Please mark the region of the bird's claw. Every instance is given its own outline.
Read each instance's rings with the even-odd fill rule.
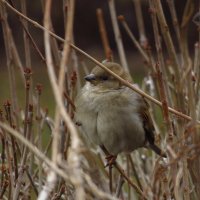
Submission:
[[[111,166],[114,165],[117,157],[116,155],[107,155],[106,158],[107,162],[105,166],[105,168],[109,166],[109,167],[113,167]]]

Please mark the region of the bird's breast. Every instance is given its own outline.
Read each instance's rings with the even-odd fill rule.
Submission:
[[[140,117],[137,111],[138,107],[137,100],[138,96],[128,90],[111,90],[108,92],[100,92],[95,90],[95,88],[85,87],[82,92],[76,106],[77,108],[76,115],[77,119],[81,122],[84,133],[91,142],[97,145],[103,144],[111,153],[116,154],[125,151],[131,151],[137,148],[142,146],[144,144],[145,136],[142,121],[141,123]]]

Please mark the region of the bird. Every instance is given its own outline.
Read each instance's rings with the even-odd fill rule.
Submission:
[[[91,73],[85,76],[86,83],[79,92],[75,99],[75,104],[76,108],[75,115],[75,122],[80,128],[81,134],[87,143],[104,148],[111,156],[115,157],[122,152],[129,153],[139,148],[144,147],[152,149],[158,156],[166,157],[166,154],[155,143],[155,130],[152,119],[149,112],[149,106],[146,100],[139,94],[122,84],[119,80],[97,65],[92,69]],[[132,82],[130,75],[126,73],[124,69],[120,64],[113,62],[107,62],[103,62],[103,65],[122,78],[130,82]]]

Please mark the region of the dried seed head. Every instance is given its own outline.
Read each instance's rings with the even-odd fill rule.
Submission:
[[[123,15],[119,15],[118,18],[118,20],[122,22],[123,21],[125,21],[125,17]]]
[[[24,71],[24,75],[26,80],[29,80],[32,74],[32,70],[29,68],[25,68]]]
[[[33,112],[33,105],[31,104],[29,104],[29,109],[28,107],[29,112]]]
[[[74,87],[76,83],[77,79],[77,75],[76,71],[73,71],[71,77],[71,85]]]
[[[42,88],[42,84],[37,84],[35,90],[36,88],[36,90],[38,93],[38,95],[41,95]]]

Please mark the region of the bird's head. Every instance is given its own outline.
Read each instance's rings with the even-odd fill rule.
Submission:
[[[95,66],[89,75],[85,76],[85,80],[95,87],[98,87],[102,89],[102,90],[109,89],[117,89],[121,88],[122,84],[122,83],[106,71],[100,67],[99,66]],[[130,77],[120,65],[116,63],[112,62],[104,62],[103,65],[122,78],[128,81],[131,81]]]

